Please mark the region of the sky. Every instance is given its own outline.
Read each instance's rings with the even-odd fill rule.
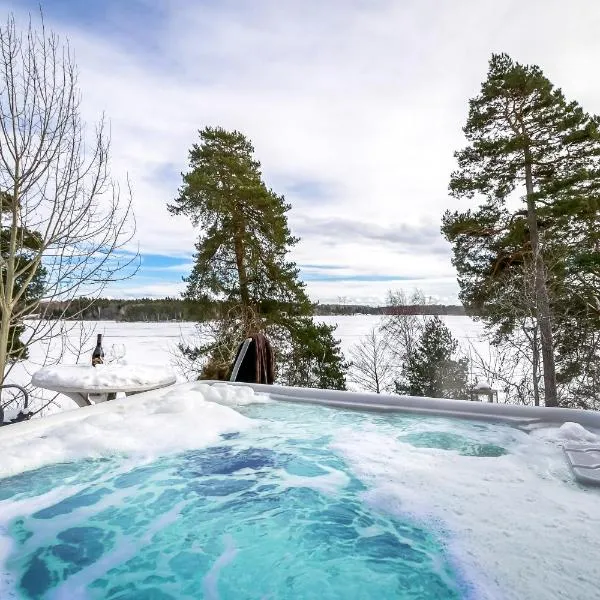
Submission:
[[[449,245],[439,233],[443,211],[469,208],[469,201],[450,199],[447,189],[455,161],[452,153],[465,145],[462,129],[466,119],[469,98],[477,94],[493,52],[507,52],[518,62],[539,64],[551,81],[590,112],[600,114],[600,84],[597,78],[600,53],[600,1],[529,0],[175,0],[41,0],[46,25],[70,43],[79,69],[83,116],[91,129],[104,112],[111,125],[111,172],[119,183],[131,182],[137,230],[132,251],[139,250],[142,265],[135,278],[114,285],[107,293],[114,297],[175,296],[186,287],[181,278],[190,273],[197,231],[184,216],[170,216],[166,207],[177,195],[182,173],[188,171],[188,151],[206,125],[240,130],[253,142],[266,183],[290,203],[289,222],[292,233],[302,239],[291,253],[312,299],[324,302],[381,303],[389,290],[421,290],[441,302],[457,303],[458,288]],[[4,14],[12,12],[24,26],[30,12],[37,13],[39,0],[0,1]]]

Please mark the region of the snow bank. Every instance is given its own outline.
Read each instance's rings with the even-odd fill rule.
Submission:
[[[238,385],[234,386],[224,382],[222,383],[215,383],[203,386],[203,392],[207,400],[228,405],[237,406],[260,403],[262,404],[274,402],[266,395],[255,393],[251,387]]]
[[[0,478],[50,464],[87,458],[94,458],[120,453],[151,459],[166,453],[204,447],[218,441],[221,434],[248,429],[258,422],[242,415],[233,408],[236,396],[243,405],[263,399],[249,388],[235,388],[192,383],[146,393],[32,421],[0,428]]]
[[[432,448],[417,448],[404,442],[391,432],[366,428],[361,431],[349,429],[335,433],[333,448],[342,454],[355,473],[369,486],[364,499],[374,507],[400,515],[410,514],[430,527],[436,524],[458,566],[467,566],[469,574],[480,573],[483,581],[477,581],[477,598],[512,600],[528,598],[587,600],[600,579],[600,564],[598,560],[600,521],[600,490],[579,488],[573,479],[558,443],[549,443],[545,438],[512,429],[515,437],[508,454],[495,457],[462,456],[456,452]],[[562,435],[585,434],[571,425],[548,428],[544,436],[555,440]],[[501,433],[490,429],[486,434],[488,443],[502,443]]]
[[[532,432],[534,436],[551,442],[555,442],[561,445],[565,442],[586,443],[600,443],[600,436],[585,429],[581,424],[572,422],[565,422],[559,427],[551,427],[536,430]]]
[[[4,416],[3,421],[6,423],[10,423],[12,420],[17,418],[19,414],[23,409],[19,407],[13,407],[11,406],[4,409],[3,414]]]
[[[37,386],[55,390],[84,389],[112,390],[144,387],[175,382],[175,375],[169,368],[149,365],[110,364],[93,367],[88,365],[60,365],[44,368],[36,372],[32,378],[32,383]]]

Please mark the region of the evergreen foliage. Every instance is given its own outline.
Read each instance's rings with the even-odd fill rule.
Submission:
[[[557,405],[555,355],[558,361],[558,381],[564,383],[569,377],[566,372],[572,362],[572,349],[567,349],[576,322],[583,323],[583,331],[596,317],[592,308],[596,299],[593,282],[585,271],[598,273],[598,194],[600,190],[600,144],[599,119],[586,114],[576,102],[568,102],[560,89],[555,88],[537,66],[524,66],[501,54],[492,56],[487,79],[482,85],[480,94],[470,101],[468,119],[464,130],[469,146],[456,153],[459,169],[451,176],[450,191],[456,198],[477,198],[479,208],[444,214],[442,231],[453,246],[453,263],[458,272],[461,300],[471,314],[480,316],[499,341],[505,340],[529,322],[539,329],[543,364],[545,405]]]
[[[201,144],[194,144],[190,152],[190,171],[183,176],[184,183],[176,200],[169,207],[170,213],[187,215],[202,230],[196,245],[195,263],[191,275],[186,279],[187,285],[185,297],[201,303],[219,300],[225,312],[230,308],[242,308],[247,334],[255,325],[252,320],[268,313],[270,322],[284,322],[290,316],[311,314],[312,306],[299,279],[296,264],[287,260],[287,252],[298,240],[292,236],[288,227],[286,214],[290,208],[283,198],[268,188],[263,181],[259,162],[254,159],[252,144],[240,133],[209,127],[200,132]]]
[[[408,355],[402,367],[402,378],[396,382],[396,393],[407,395],[459,399],[468,399],[468,361],[465,357],[456,360],[452,357],[458,347],[458,343],[438,316],[427,320],[420,336],[413,349]]]
[[[13,316],[9,331],[7,353],[11,361],[27,359],[28,355],[28,349],[23,342],[22,337],[25,330],[23,319],[28,316],[27,311],[23,312],[24,308],[43,295],[46,271],[42,266],[38,267],[30,282],[26,283],[27,276],[32,264],[30,254],[38,250],[41,240],[39,234],[24,227],[18,227],[12,232],[10,227],[0,226],[0,258],[3,264],[11,251],[11,233],[14,233],[16,248],[14,253],[15,259],[15,271],[21,274],[16,276],[14,283],[15,291],[25,287],[17,305],[13,311]],[[13,212],[13,198],[7,192],[2,192],[0,200],[0,224],[2,224],[3,213],[9,215]],[[2,286],[6,286],[6,269],[2,266],[0,273],[2,277]]]
[[[210,339],[202,347],[182,349],[191,358],[207,357],[203,370],[204,376],[218,374],[222,376],[239,342],[257,332],[264,332],[272,339],[280,371],[278,379],[290,385],[343,388],[345,367],[337,341],[332,336],[333,328],[313,323],[312,316],[314,309],[298,276],[298,268],[288,257],[288,251],[299,241],[291,235],[287,221],[290,205],[265,184],[251,144],[240,132],[208,127],[200,132],[200,144],[194,144],[190,152],[190,171],[184,175],[178,198],[169,207],[171,214],[188,216],[202,230],[196,245],[193,271],[187,279],[185,298],[197,305],[199,310],[219,308],[218,323]]]
[[[334,338],[335,326],[315,322],[311,317],[302,317],[294,321],[291,329],[283,332],[283,336],[278,337],[281,343],[279,379],[287,385],[312,388],[346,390],[345,375],[348,367],[341,350],[339,341]]]

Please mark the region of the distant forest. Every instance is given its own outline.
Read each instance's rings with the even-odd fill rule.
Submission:
[[[56,302],[42,303],[40,317],[51,319],[111,320],[132,322],[183,321],[203,321],[215,318],[218,311],[218,304],[211,309],[186,300],[176,298],[154,299],[147,298],[135,299],[97,299],[93,301],[85,298],[68,303]],[[463,306],[445,305],[409,305],[400,307],[339,304],[315,304],[315,315],[327,316],[332,315],[362,315],[410,314],[447,315],[466,315]]]

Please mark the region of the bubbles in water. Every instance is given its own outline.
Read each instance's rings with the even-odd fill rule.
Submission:
[[[415,433],[399,436],[399,440],[410,444],[416,447],[429,448],[434,448],[444,450],[454,451],[464,456],[489,457],[496,457],[501,456],[507,453],[505,449],[494,444],[478,443],[468,438],[461,435],[442,431],[431,431],[427,432]]]

